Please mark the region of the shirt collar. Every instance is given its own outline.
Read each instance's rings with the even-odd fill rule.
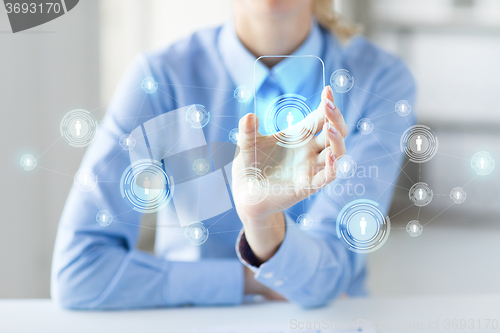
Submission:
[[[219,35],[218,48],[224,64],[229,74],[236,86],[245,86],[252,91],[255,83],[255,90],[258,91],[265,80],[271,75],[277,82],[284,93],[297,93],[297,89],[303,84],[315,66],[315,62],[311,61],[305,61],[301,58],[286,58],[276,65],[271,70],[256,59],[245,47],[237,37],[232,20],[231,18],[223,26]],[[323,50],[323,41],[318,23],[313,20],[310,33],[305,41],[291,56],[298,56],[311,55],[320,57]],[[255,79],[254,76],[254,64],[255,66]]]

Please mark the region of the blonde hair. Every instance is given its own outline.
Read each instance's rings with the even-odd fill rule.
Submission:
[[[342,16],[335,12],[334,5],[334,0],[313,0],[313,13],[316,19],[321,26],[335,34],[341,41],[346,41],[355,34],[360,33],[361,30],[359,26],[355,26]]]

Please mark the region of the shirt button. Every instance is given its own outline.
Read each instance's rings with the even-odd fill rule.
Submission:
[[[283,280],[277,280],[276,282],[275,280],[274,286],[277,287],[281,286],[285,283],[284,282]]]
[[[263,273],[263,277],[267,279],[269,279],[273,277],[273,272],[269,272],[264,274]]]

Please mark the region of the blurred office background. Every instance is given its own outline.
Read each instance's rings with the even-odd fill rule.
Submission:
[[[439,138],[439,151],[433,160],[420,166],[409,163],[400,179],[390,214],[394,228],[388,241],[379,251],[369,255],[370,276],[369,286],[374,296],[387,296],[500,292],[499,276],[500,232],[500,165],[491,176],[474,178],[469,161],[474,153],[481,150],[490,151],[500,164],[500,83],[496,76],[500,71],[500,2],[494,0],[336,0],[336,9],[354,22],[363,26],[365,35],[379,45],[403,58],[415,75],[419,90],[417,106],[420,123],[430,126]],[[4,178],[0,201],[2,216],[0,239],[0,298],[28,298],[49,297],[50,263],[57,225],[65,200],[84,150],[70,147],[59,136],[59,121],[67,111],[77,108],[90,110],[101,119],[121,77],[136,53],[168,44],[200,28],[221,24],[231,12],[231,0],[189,0],[181,1],[159,0],[101,0],[80,2],[74,10],[55,21],[15,35],[11,34],[5,10],[0,10],[0,94],[1,108],[0,136],[2,160],[0,171]],[[419,180],[429,184],[436,195],[430,205],[420,209],[411,206],[406,189]],[[449,193],[453,187],[466,185],[467,201],[461,205],[450,206]],[[30,172],[22,171],[18,161],[25,152],[39,156],[38,168]],[[417,218],[426,226],[421,236],[411,239],[404,230],[406,223]],[[144,228],[140,247],[150,249],[154,240],[154,231]],[[154,227],[154,219],[149,218],[143,223]]]

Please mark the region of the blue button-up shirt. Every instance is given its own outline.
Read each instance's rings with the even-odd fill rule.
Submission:
[[[208,240],[200,246],[193,246],[185,239],[183,229],[169,207],[157,213],[155,255],[136,249],[141,227],[141,214],[131,208],[120,195],[120,177],[130,163],[130,154],[119,145],[119,139],[144,123],[167,112],[193,104],[203,104],[211,114],[210,123],[203,129],[207,142],[229,142],[228,134],[244,114],[254,111],[254,102],[240,103],[232,96],[236,86],[245,86],[263,96],[290,93],[305,96],[311,105],[318,105],[323,84],[322,68],[315,61],[304,65],[303,58],[287,58],[269,70],[260,63],[254,64],[255,58],[237,38],[232,25],[229,21],[224,26],[201,31],[164,49],[138,57],[122,80],[101,124],[98,136],[86,152],[80,168],[90,168],[98,177],[97,186],[89,193],[72,188],[60,221],[54,253],[52,275],[52,296],[65,307],[102,309],[176,306],[185,304],[208,305],[242,303],[244,296],[243,264],[254,270],[257,280],[292,301],[306,307],[323,305],[341,294],[362,295],[366,293],[364,285],[366,275],[365,256],[347,250],[335,233],[335,219],[342,206],[353,200],[363,198],[377,201],[383,211],[387,212],[403,159],[399,144],[400,136],[414,121],[413,114],[402,118],[394,111],[396,102],[402,99],[414,103],[415,87],[411,74],[400,60],[380,50],[362,37],[355,37],[346,46],[314,22],[309,37],[293,55],[312,55],[323,59],[326,79],[337,69],[347,69],[355,79],[354,87],[346,94],[335,93],[335,102],[343,114],[351,132],[346,139],[347,152],[358,164],[358,173],[349,180],[336,180],[320,191],[284,212],[287,224],[285,238],[275,255],[262,265],[255,267],[241,231],[241,223],[231,200],[229,209],[202,222],[211,230]],[[144,77],[154,77],[160,86],[154,94],[147,94],[139,87]],[[355,127],[360,118],[371,118],[375,128],[370,135],[362,135]],[[105,208],[115,217],[111,225],[102,228],[96,221],[96,214]],[[296,218],[306,212],[315,221],[311,229],[303,232],[295,223]],[[220,198],[217,193],[210,192],[198,194],[208,206]],[[276,91],[271,94],[270,81]]]

